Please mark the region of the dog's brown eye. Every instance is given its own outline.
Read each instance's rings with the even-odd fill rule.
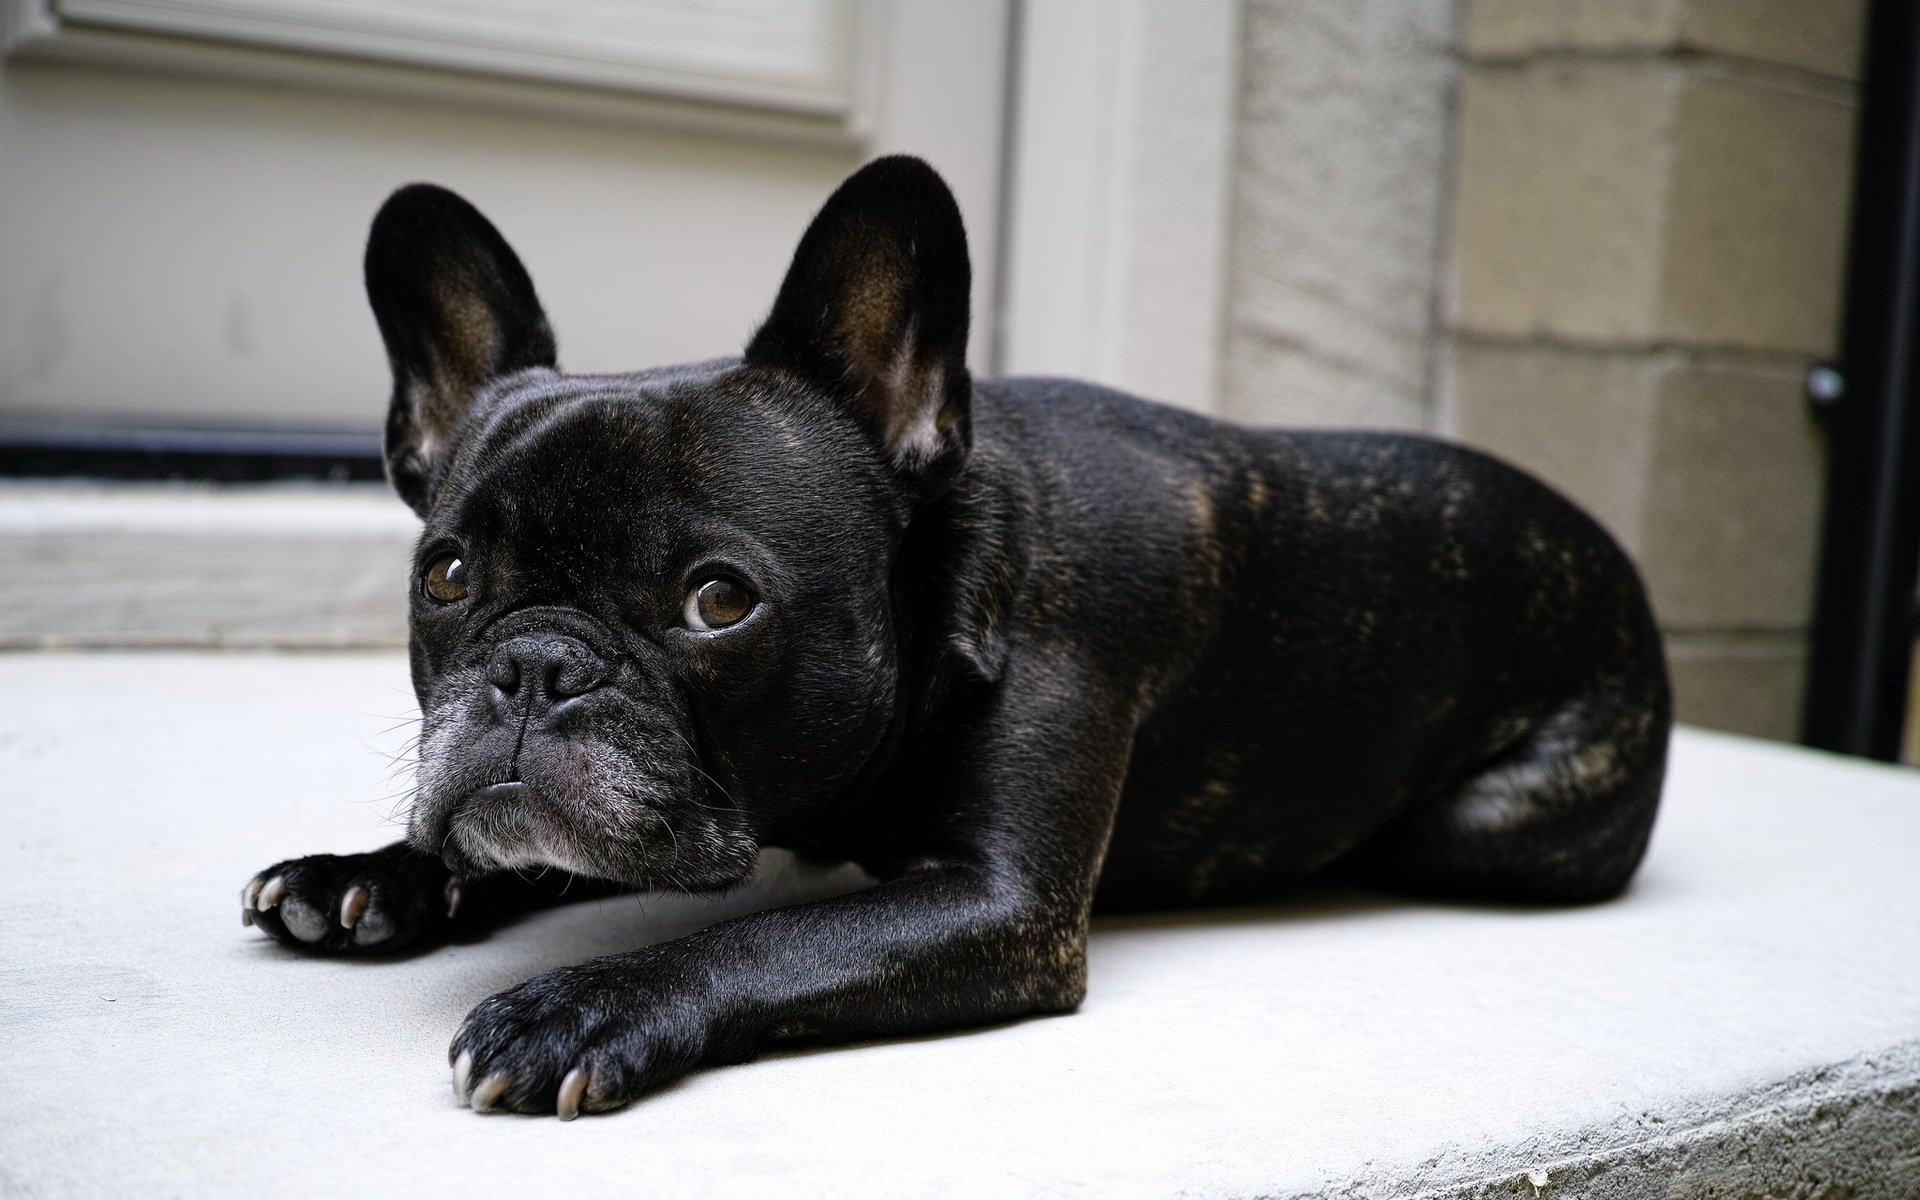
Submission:
[[[442,603],[452,603],[465,599],[469,593],[466,565],[462,559],[451,555],[445,555],[435,560],[429,567],[423,581],[424,589],[429,597]]]
[[[738,623],[752,611],[756,599],[743,585],[729,578],[721,577],[702,583],[689,595],[682,615],[690,628],[700,631],[719,630]]]

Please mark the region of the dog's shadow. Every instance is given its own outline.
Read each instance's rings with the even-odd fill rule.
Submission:
[[[512,987],[546,971],[687,936],[712,925],[762,910],[821,900],[871,887],[876,881],[852,864],[820,865],[779,850],[767,850],[750,881],[726,893],[702,896],[668,893],[639,893],[584,901],[525,916],[457,946],[478,968],[471,994],[438,996],[455,1019],[482,997]],[[1417,898],[1373,891],[1332,879],[1317,878],[1255,903],[1163,911],[1094,915],[1091,946],[1097,958],[1101,942],[1259,926],[1275,929],[1359,920],[1412,909],[1446,909],[1523,917],[1553,912],[1554,908],[1467,901]],[[930,1032],[903,1040],[937,1039],[966,1034],[964,1030]],[[812,1052],[813,1046],[782,1046],[780,1054]]]
[[[821,900],[871,887],[876,881],[852,864],[824,865],[805,861],[784,850],[765,850],[755,873],[744,884],[719,894],[697,895],[663,892],[632,893],[569,904],[519,917],[463,944],[489,957],[486,985],[494,991],[508,988],[544,971],[683,937],[715,924],[763,910]]]

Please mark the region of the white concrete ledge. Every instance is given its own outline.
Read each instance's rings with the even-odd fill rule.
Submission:
[[[0,647],[148,646],[337,647],[405,645],[407,572],[419,522],[382,484],[218,486],[18,481],[0,485]]]
[[[1409,904],[1332,891],[1265,908],[1101,922],[1093,942],[1091,995],[1080,1014],[961,1034],[796,1054],[704,1073],[619,1115],[576,1122],[479,1117],[454,1106],[446,1085],[445,1043],[471,1003],[540,970],[673,934],[755,903],[846,883],[777,873],[754,894],[707,905],[668,897],[600,902],[540,916],[485,942],[379,965],[308,960],[283,953],[238,924],[234,892],[251,871],[289,853],[369,847],[393,836],[388,752],[404,745],[410,704],[400,655],[0,654],[0,1195],[290,1196],[305,1195],[1348,1197],[1920,1196],[1920,775],[1727,737],[1683,730],[1652,855],[1633,890],[1616,904],[1557,911]]]

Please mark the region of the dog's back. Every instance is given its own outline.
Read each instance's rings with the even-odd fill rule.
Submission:
[[[1584,900],[1617,892],[1640,859],[1657,803],[1671,710],[1658,635],[1636,572],[1612,539],[1574,505],[1513,467],[1461,447],[1400,433],[1252,431],[1067,380],[1003,380],[979,385],[980,449],[1026,476],[1036,539],[1023,613],[1054,626],[1031,634],[1103,642],[1097,660],[1113,665],[1106,687],[1137,707],[1138,734],[1097,900],[1108,908],[1141,908],[1255,897],[1330,864],[1403,890],[1517,899]]]

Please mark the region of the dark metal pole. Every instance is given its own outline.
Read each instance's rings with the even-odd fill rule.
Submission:
[[[1911,0],[1873,0],[1868,20],[1844,321],[1837,375],[1815,372],[1809,389],[1829,416],[1831,459],[1803,736],[1808,745],[1886,760],[1898,756],[1915,628],[1915,587],[1920,581],[1920,379],[1916,379],[1916,354],[1920,352],[1920,7]]]

